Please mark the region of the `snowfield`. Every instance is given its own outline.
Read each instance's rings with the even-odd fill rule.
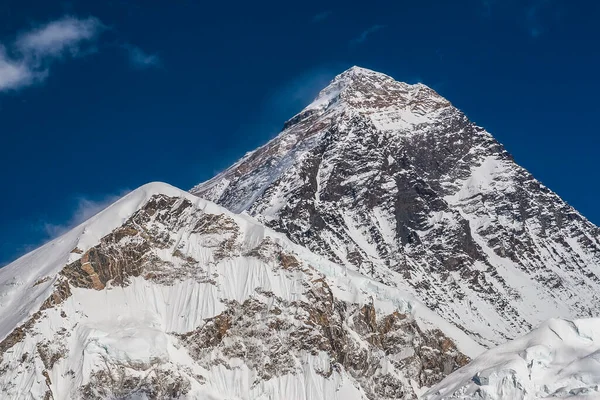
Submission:
[[[478,357],[468,365],[455,372],[429,390],[423,397],[428,400],[457,399],[518,399],[527,400],[553,398],[586,399],[600,398],[600,319],[595,318],[570,321],[558,319],[549,320],[527,335],[487,351]]]

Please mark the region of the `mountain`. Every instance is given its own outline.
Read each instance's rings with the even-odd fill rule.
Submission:
[[[526,399],[559,398],[586,399],[598,398],[600,394],[600,319],[591,319],[570,321],[555,319],[547,321],[538,328],[523,337],[488,351],[481,355],[468,365],[454,373],[432,388],[423,398],[430,400],[455,399]]]
[[[193,188],[190,192],[238,213],[248,214],[317,254],[387,285],[410,293],[487,348],[523,334],[550,318],[582,318],[600,314],[600,230],[516,163],[500,143],[435,91],[422,84],[411,85],[399,82],[386,75],[354,66],[336,77],[311,104],[286,123],[282,132],[267,144],[250,153],[216,177]]]
[[[441,96],[424,85],[407,85],[378,72],[354,67],[337,76],[310,105],[286,123],[281,134],[209,181],[198,185],[189,193],[159,182],[142,186],[69,232],[0,269],[0,390],[4,399],[70,399],[349,400],[471,398],[534,398],[545,395],[576,396],[596,389],[597,320],[576,319],[598,314],[600,286],[600,230],[515,163],[503,146]]]
[[[166,184],[152,183],[137,189],[71,231],[0,269],[0,390],[3,398],[20,399],[313,399],[411,399],[484,350],[477,343],[408,294],[346,268],[289,241],[286,236],[265,227],[248,215],[239,215]]]

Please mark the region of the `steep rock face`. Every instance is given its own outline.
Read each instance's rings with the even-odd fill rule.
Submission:
[[[406,289],[484,345],[496,344],[526,332],[548,318],[559,316],[569,318],[590,316],[600,312],[600,230],[515,163],[509,154],[488,132],[472,123],[464,114],[432,90],[421,84],[408,85],[376,72],[354,67],[335,78],[306,109],[287,122],[281,134],[264,146],[248,154],[226,171],[191,190],[193,194],[216,202],[236,212],[244,211],[314,252],[385,283]]]
[[[464,335],[409,296],[346,269],[289,242],[287,238],[259,224],[251,218],[233,214],[220,207],[163,184],[154,184],[138,189],[81,226],[19,260],[0,271],[2,332],[7,332],[0,343],[0,387],[5,398],[86,399],[124,398],[289,399],[415,399],[422,389],[437,382],[469,361],[480,349]],[[17,302],[28,305],[17,324],[6,305]]]

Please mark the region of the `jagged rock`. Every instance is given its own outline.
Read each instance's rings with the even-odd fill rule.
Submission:
[[[376,72],[354,67],[335,78],[308,107],[286,123],[281,134],[212,179],[193,188],[192,193],[216,202],[236,212],[246,212],[314,252],[387,284],[406,289],[484,345],[496,344],[527,331],[547,318],[559,316],[571,318],[595,315],[600,312],[600,230],[514,162],[509,153],[487,132],[473,123],[459,110],[433,90],[421,84],[408,85]]]

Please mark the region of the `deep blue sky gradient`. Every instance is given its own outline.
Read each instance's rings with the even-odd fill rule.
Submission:
[[[435,89],[496,136],[524,167],[595,223],[600,223],[597,152],[599,148],[600,72],[600,3],[592,0],[510,0],[325,2],[321,1],[285,2],[123,1],[74,1],[61,3],[42,0],[8,0],[0,3],[0,42],[6,44],[20,31],[67,15],[98,18],[108,29],[100,36],[95,53],[56,64],[43,83],[0,95],[0,141],[0,266],[52,237],[116,196],[150,181],[161,180],[186,189],[208,178],[277,134],[285,120],[305,106],[334,75],[353,65],[374,69],[410,83],[423,82]],[[123,55],[123,45],[130,42],[161,59],[159,68],[133,69]]]

